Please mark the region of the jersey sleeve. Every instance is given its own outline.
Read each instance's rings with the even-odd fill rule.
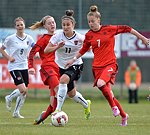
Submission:
[[[129,33],[130,32],[132,28],[126,25],[117,25],[116,27],[116,31],[115,35],[122,33]]]
[[[29,43],[30,47],[33,47],[35,43],[33,38],[29,35],[29,39],[30,45]]]
[[[89,39],[90,41],[90,35],[86,34],[85,37],[82,48],[80,49],[79,53],[82,55],[86,53],[90,48],[91,45]]]
[[[4,40],[3,45],[6,49],[9,45],[10,39],[9,37],[8,37]]]
[[[36,44],[35,44],[31,50],[29,54],[28,61],[28,68],[33,68],[34,66],[34,57],[37,52],[40,52],[38,51],[42,48]]]

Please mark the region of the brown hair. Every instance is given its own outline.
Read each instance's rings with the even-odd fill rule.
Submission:
[[[17,17],[16,19],[15,17],[14,24],[15,26],[16,24],[16,22],[19,21],[23,21],[25,25],[25,20],[21,17]]]
[[[35,23],[31,26],[29,28],[33,30],[34,30],[40,27],[44,27],[43,26],[48,18],[52,18],[53,17],[48,15],[44,17],[41,19],[42,20]]]
[[[101,18],[101,15],[99,11],[98,13],[98,7],[96,5],[92,5],[90,8],[90,12],[86,15],[89,16],[95,16],[97,18]]]
[[[65,13],[64,17],[63,15],[61,19],[63,20],[66,19],[71,19],[71,20],[75,25],[76,22],[73,16],[74,15],[74,11],[72,10],[66,10]]]

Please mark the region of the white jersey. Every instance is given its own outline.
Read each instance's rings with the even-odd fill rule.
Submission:
[[[5,40],[3,44],[4,48],[5,47],[8,54],[8,55],[12,56],[15,60],[14,62],[8,62],[8,70],[10,71],[15,70],[19,70],[28,69],[28,63],[27,59],[29,52],[31,48],[34,44],[34,40],[33,39],[30,35],[26,34],[25,35],[24,39],[19,37],[15,34],[12,35],[8,36]]]
[[[63,31],[61,31],[57,32],[55,35],[54,34],[51,38],[49,42],[50,42],[54,45],[58,45],[60,43],[58,42],[64,41],[65,43],[65,45],[57,50],[55,54],[56,56],[55,60],[58,66],[61,68],[65,69],[65,66],[69,60],[73,59],[74,57],[81,48],[84,40],[85,38],[85,36],[80,34],[75,31],[74,35],[71,37],[70,38],[66,37]],[[81,60],[81,56],[80,58],[76,60],[73,64],[74,65],[79,65],[83,63],[82,58]]]

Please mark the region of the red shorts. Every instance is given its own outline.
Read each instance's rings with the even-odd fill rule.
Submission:
[[[59,81],[57,76],[53,75],[54,76],[49,76],[51,77],[47,78],[45,82],[49,87],[50,92],[50,96],[55,96],[56,94],[54,90],[55,87],[59,85]]]
[[[51,94],[49,95],[54,96],[55,94],[54,89],[58,84],[59,86],[59,79],[60,77],[59,72],[59,68],[50,66],[43,66],[45,67],[41,67],[40,72],[41,78],[44,84],[49,86],[50,92]]]
[[[111,82],[109,83],[114,84],[116,77],[117,72],[118,74],[118,66],[115,62],[115,64],[111,64],[104,67],[93,67],[92,71],[93,69],[94,81],[94,87],[97,86],[97,80],[100,79],[104,80],[106,83]]]

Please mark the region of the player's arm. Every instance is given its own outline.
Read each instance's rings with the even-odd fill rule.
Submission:
[[[143,44],[148,45],[150,44],[149,41],[150,43],[149,39],[144,36],[134,29],[131,29],[130,33],[134,35],[138,38],[142,40]]]
[[[65,64],[65,68],[69,68],[76,60],[82,56],[83,55],[78,52],[74,58],[68,61],[66,65]]]
[[[69,60],[65,66],[67,68],[71,66],[75,61],[83,55],[89,50],[90,46],[84,41],[84,43],[82,47],[79,52],[75,55],[73,59]]]
[[[59,45],[53,45],[50,41],[44,50],[44,53],[49,53],[55,51],[60,48],[64,46],[66,44],[64,43],[66,42],[62,41],[57,44]]]
[[[0,49],[0,51],[2,54],[8,61],[13,62],[15,61],[15,59],[7,54],[5,50],[6,49],[3,45]]]
[[[29,74],[35,75],[33,74],[35,74],[35,70],[33,66],[34,64],[34,57],[36,53],[40,51],[41,47],[40,49],[40,45],[39,47],[36,43],[30,51],[28,59],[28,65],[29,71],[28,69]]]

